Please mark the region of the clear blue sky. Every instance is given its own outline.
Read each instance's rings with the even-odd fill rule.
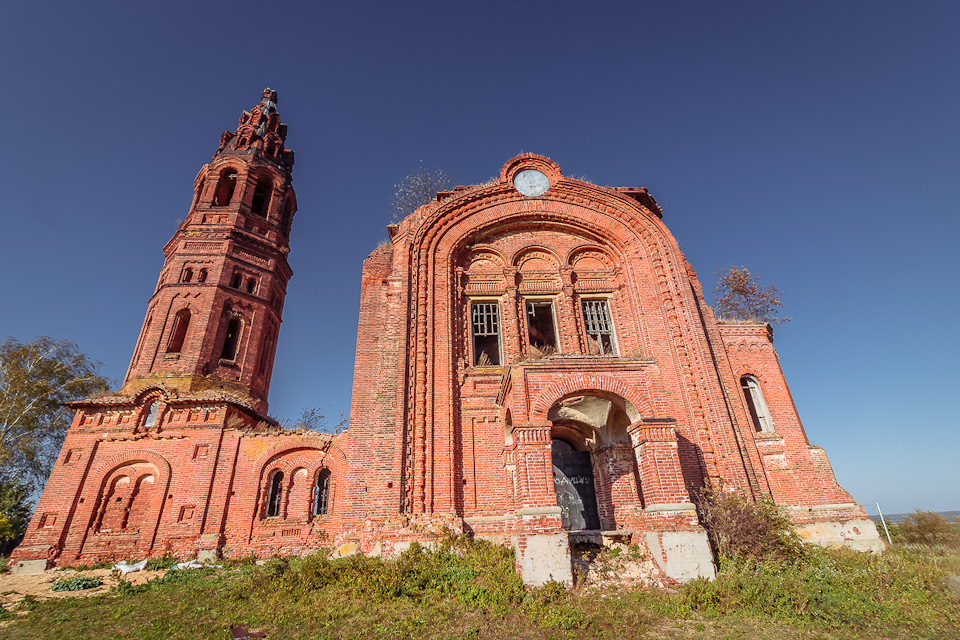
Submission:
[[[271,395],[272,414],[292,418],[304,407],[327,406],[332,415],[349,410],[362,259],[385,237],[393,185],[421,162],[442,168],[461,185],[485,181],[521,150],[547,154],[568,173],[607,185],[647,186],[665,209],[664,218],[709,292],[717,268],[743,264],[782,289],[790,323],[776,331],[776,346],[811,442],[826,448],[841,484],[870,510],[960,509],[957,367],[960,105],[960,4],[953,2],[639,2],[625,3],[503,2],[464,3],[32,2],[9,0],[0,9],[0,78],[5,89],[0,167],[2,225],[0,338],[45,335],[75,341],[117,380],[124,376],[162,260],[161,249],[188,210],[194,176],[266,85],[279,90],[279,112],[289,125],[288,146],[298,153],[293,178],[300,206],[291,235],[293,268]]]

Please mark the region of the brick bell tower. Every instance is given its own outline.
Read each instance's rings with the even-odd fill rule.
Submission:
[[[242,113],[236,132],[223,131],[218,151],[195,179],[195,194],[188,216],[164,248],[165,260],[121,392],[129,395],[158,384],[186,393],[220,389],[243,396],[260,415],[266,415],[268,393],[286,287],[292,273],[287,261],[289,231],[297,203],[290,179],[295,154],[284,147],[287,125],[281,123],[276,107],[277,92],[267,88],[255,108]]]

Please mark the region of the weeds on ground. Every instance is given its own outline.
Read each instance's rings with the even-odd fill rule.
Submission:
[[[62,579],[54,583],[50,588],[51,591],[59,592],[66,591],[78,591],[99,587],[102,583],[100,579],[96,577],[79,576],[67,579]]]
[[[824,628],[836,630],[908,629],[919,637],[939,637],[944,627],[959,631],[960,617],[939,582],[945,573],[928,554],[893,549],[879,556],[851,551],[808,548],[803,561],[787,562],[761,561],[740,558],[723,561],[715,581],[696,580],[683,586],[675,596],[639,594],[638,599],[661,614],[684,617],[695,614],[710,618],[733,615],[810,628]]]

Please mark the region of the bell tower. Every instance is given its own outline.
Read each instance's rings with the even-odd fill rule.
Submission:
[[[165,260],[121,391],[128,394],[158,383],[182,393],[221,390],[241,396],[262,415],[266,415],[268,394],[287,283],[293,274],[287,262],[289,231],[297,200],[290,181],[295,154],[284,147],[287,125],[281,123],[276,107],[277,92],[267,88],[256,106],[242,114],[235,132],[223,131],[217,152],[196,178],[194,198],[188,215],[164,249]]]

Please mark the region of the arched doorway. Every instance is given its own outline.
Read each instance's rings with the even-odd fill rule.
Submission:
[[[547,412],[551,425],[554,486],[563,526],[568,531],[616,529],[618,525],[617,509],[628,505],[639,506],[633,452],[626,429],[639,416],[634,406],[621,396],[604,391],[585,390],[568,394],[555,402]]]
[[[555,489],[558,505],[561,509],[562,528],[569,531],[590,530],[600,529],[600,524],[590,451],[578,451],[570,443],[555,437],[552,441],[552,460]]]

